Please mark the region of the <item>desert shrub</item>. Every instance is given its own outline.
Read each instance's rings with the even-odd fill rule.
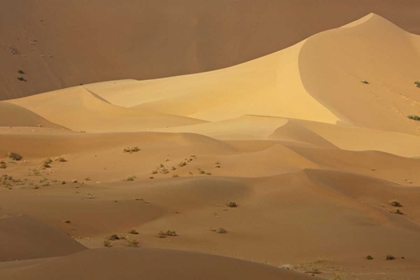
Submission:
[[[416,115],[408,115],[407,117],[412,120],[419,121],[420,121],[420,116]]]
[[[183,167],[187,165],[187,163],[185,162],[181,162],[177,165],[180,167]]]
[[[395,209],[390,210],[390,213],[396,214],[403,215],[403,213],[399,208],[395,208]]]
[[[223,228],[219,228],[215,229],[212,229],[210,230],[219,234],[226,234],[227,232],[227,230]]]
[[[365,84],[369,84],[370,83],[366,80],[362,80],[361,83]]]
[[[420,81],[415,81],[414,83],[419,89],[420,87]]]
[[[116,234],[114,234],[109,236],[105,239],[111,241],[120,240],[121,238]]]
[[[109,240],[105,240],[103,243],[104,246],[107,247],[112,247],[111,242]]]
[[[132,247],[138,247],[139,243],[138,241],[134,239],[130,240],[127,239],[127,246]]]
[[[46,168],[50,168],[51,166],[49,165],[53,162],[50,158],[46,158],[48,159],[45,159],[42,165],[42,167]]]
[[[159,238],[165,238],[169,236],[169,237],[173,237],[178,236],[176,232],[175,231],[167,230],[166,232],[162,231],[159,232],[158,235]]]
[[[6,155],[11,159],[16,161],[20,161],[22,158],[23,157],[19,154],[15,152],[10,152]]]
[[[134,181],[136,177],[137,176],[133,176],[129,177],[126,179],[124,180],[127,181]]]
[[[367,255],[366,258],[368,260],[373,260],[373,257],[371,255]]]
[[[20,74],[25,74],[25,72],[23,70],[19,69],[18,72]]]
[[[388,202],[390,203],[389,204],[395,207],[402,207],[402,204],[397,200],[392,200]]]
[[[200,169],[199,174],[203,174],[203,176],[206,172],[202,170],[201,171]]]
[[[386,255],[385,260],[395,260],[395,257],[391,255]]]
[[[2,161],[0,161],[0,169],[6,169],[7,167],[7,166],[6,162]]]
[[[128,147],[123,149],[124,152],[126,153],[130,153],[130,154],[135,152],[139,152],[140,150],[140,148],[136,146],[134,147]]]
[[[228,201],[226,204],[227,206],[231,208],[235,208],[238,207],[237,203],[233,201]]]
[[[55,159],[55,161],[60,162],[67,162],[67,160],[63,157],[59,157]]]
[[[20,76],[16,78],[20,81],[25,81],[26,83],[26,79],[24,77]]]
[[[179,178],[179,175],[175,174],[171,177],[175,178]]]
[[[129,234],[131,234],[135,235],[139,234],[135,229],[131,229],[129,232]]]

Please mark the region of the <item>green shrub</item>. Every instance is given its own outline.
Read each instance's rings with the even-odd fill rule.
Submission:
[[[415,81],[414,83],[419,89],[420,87],[420,81]]]

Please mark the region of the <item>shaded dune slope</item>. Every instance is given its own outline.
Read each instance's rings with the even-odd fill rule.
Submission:
[[[113,279],[120,278],[124,273],[124,279],[131,280],[142,278],[153,280],[161,280],[170,278],[190,280],[203,279],[255,279],[261,277],[265,279],[288,280],[299,280],[312,279],[311,277],[280,269],[259,264],[222,257],[185,252],[168,250],[146,249],[95,249],[66,257],[39,261],[39,265],[33,266],[28,265],[16,268],[0,268],[4,280],[34,279],[74,279],[75,275],[79,279]]]
[[[1,249],[0,254],[0,262],[5,261],[10,261],[30,259],[62,256],[85,250],[86,248],[79,243],[67,236],[62,232],[48,225],[38,221],[28,216],[20,215],[8,215],[4,211],[0,211],[0,245]]]
[[[0,102],[0,126],[12,126],[35,127],[39,127],[39,126],[51,128],[64,128],[51,122],[43,118],[36,114],[31,111],[16,105],[5,102]]]

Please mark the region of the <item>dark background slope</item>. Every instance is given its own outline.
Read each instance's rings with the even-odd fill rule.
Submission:
[[[207,71],[234,65],[283,49],[315,33],[351,22],[371,12],[381,15],[408,31],[415,33],[420,33],[420,1],[414,0],[215,0],[71,0],[29,0],[25,1],[1,0],[0,5],[0,100],[14,98],[86,83],[117,79],[148,79]],[[23,76],[27,82],[18,80],[18,76]],[[18,73],[19,68],[25,71],[24,75]]]

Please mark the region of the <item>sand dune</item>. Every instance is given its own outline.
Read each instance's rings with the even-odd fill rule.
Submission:
[[[20,267],[4,268],[0,267],[4,279],[27,279],[31,277],[35,279],[75,279],[91,279],[95,278],[108,279],[120,278],[122,273],[127,280],[142,278],[157,280],[170,278],[179,279],[231,279],[235,278],[246,279],[253,279],[260,277],[267,279],[299,280],[313,279],[309,276],[299,275],[293,272],[258,264],[232,259],[185,252],[179,252],[167,250],[145,249],[99,249],[88,251],[63,258],[41,260],[37,266],[29,266],[24,264]]]
[[[163,113],[157,113],[145,111],[134,110],[117,106],[112,104],[81,87],[76,87],[47,93],[26,98],[6,101],[8,102],[19,105],[40,115],[45,118],[75,131],[106,132],[135,131],[146,130],[157,127],[164,127],[181,125],[202,123],[204,121],[178,116],[173,116]]]
[[[71,254],[87,249],[79,243],[73,240],[60,231],[27,216],[6,214],[3,210],[0,213],[0,225],[1,229],[0,236],[0,244],[1,248],[0,257],[0,262],[51,257],[62,256]]]
[[[329,108],[334,108],[333,112],[350,123],[362,127],[418,134],[420,130],[419,124],[407,119],[407,115],[418,114],[420,109],[420,99],[417,87],[413,84],[418,78],[418,74],[420,37],[409,34],[378,15],[371,14],[362,22],[350,27],[324,32],[308,39],[302,48],[299,57],[299,68],[303,83],[308,92],[320,102]],[[364,79],[370,84],[362,84]]]
[[[213,70],[234,65],[257,58],[290,46],[316,33],[346,24],[372,12],[382,15],[408,31],[420,34],[419,1],[407,0],[402,1],[386,0],[345,0],[335,1],[313,0],[261,0],[257,1],[243,0],[215,0],[211,1],[181,0],[175,2],[171,0],[145,0],[139,1],[93,0],[75,5],[67,1],[46,0],[25,2],[3,0],[0,4],[0,59],[3,66],[0,70],[0,99],[10,99],[88,83],[120,79],[151,79]],[[27,83],[17,80],[19,68],[24,70]]]
[[[13,126],[36,127],[42,127],[55,128],[59,129],[64,127],[62,127],[51,122],[37,115],[31,111],[21,107],[5,102],[0,102],[0,126]]]
[[[0,210],[12,214],[0,220],[0,279],[84,279],[116,277],[158,279],[208,279],[309,279],[314,275],[324,279],[418,279],[420,274],[420,208],[417,203],[420,195],[420,159],[419,122],[407,118],[407,114],[419,114],[419,90],[416,86],[420,49],[420,37],[409,33],[378,15],[371,14],[345,25],[341,13],[332,13],[349,6],[348,1],[325,2],[293,1],[240,1],[224,1],[233,18],[234,26],[222,25],[229,35],[240,20],[239,9],[252,10],[251,19],[279,7],[311,7],[312,19],[298,18],[304,26],[327,11],[340,27],[315,34],[301,42],[282,50],[232,67],[196,74],[141,81],[134,80],[132,75],[124,75],[126,79],[88,84],[0,102]],[[132,73],[147,66],[125,61],[138,56],[136,48],[123,59],[104,39],[80,73],[94,63],[97,68],[87,79]],[[218,65],[220,56],[207,40],[209,56],[198,49],[201,41],[196,41],[194,60],[184,60],[190,52],[177,56],[176,47],[170,56],[157,59],[149,74],[166,65],[167,72]],[[81,7],[60,3],[72,13],[78,11],[94,22],[113,14],[125,13],[135,4],[126,2],[117,7],[110,0],[92,14],[97,2],[93,0]],[[399,24],[415,28],[417,20],[414,2],[401,3],[382,1],[381,9]],[[219,10],[217,0],[199,9],[196,1],[190,1],[191,8],[197,10],[194,33],[210,25],[202,20],[205,9],[210,15]],[[46,79],[45,87],[59,75],[74,68],[63,60],[60,68],[51,61],[51,80]],[[245,50],[229,61],[240,60],[265,42],[241,44]],[[139,1],[136,17],[160,6],[154,2]],[[347,15],[360,13],[375,1],[352,6]],[[129,36],[144,29],[117,29],[124,34],[113,36],[111,40]],[[167,33],[157,30],[145,48],[162,44],[156,37]],[[34,8],[33,17],[50,14],[52,10],[35,13],[50,1],[46,0]],[[256,26],[237,35],[236,40],[260,29]],[[79,74],[60,79],[64,86]],[[20,153],[22,160],[8,156],[9,152]],[[192,36],[186,27],[183,39],[190,40]],[[167,4],[181,15],[190,13]],[[147,59],[153,59],[162,49],[157,48]],[[179,16],[181,25],[192,19]],[[119,70],[118,65],[127,65],[127,72]],[[392,261],[383,260],[387,254],[396,258]],[[184,63],[173,67],[174,58]],[[98,16],[108,8],[116,11]],[[329,22],[305,30],[316,30]],[[280,37],[286,25],[274,37]],[[283,266],[294,272],[272,266]]]

